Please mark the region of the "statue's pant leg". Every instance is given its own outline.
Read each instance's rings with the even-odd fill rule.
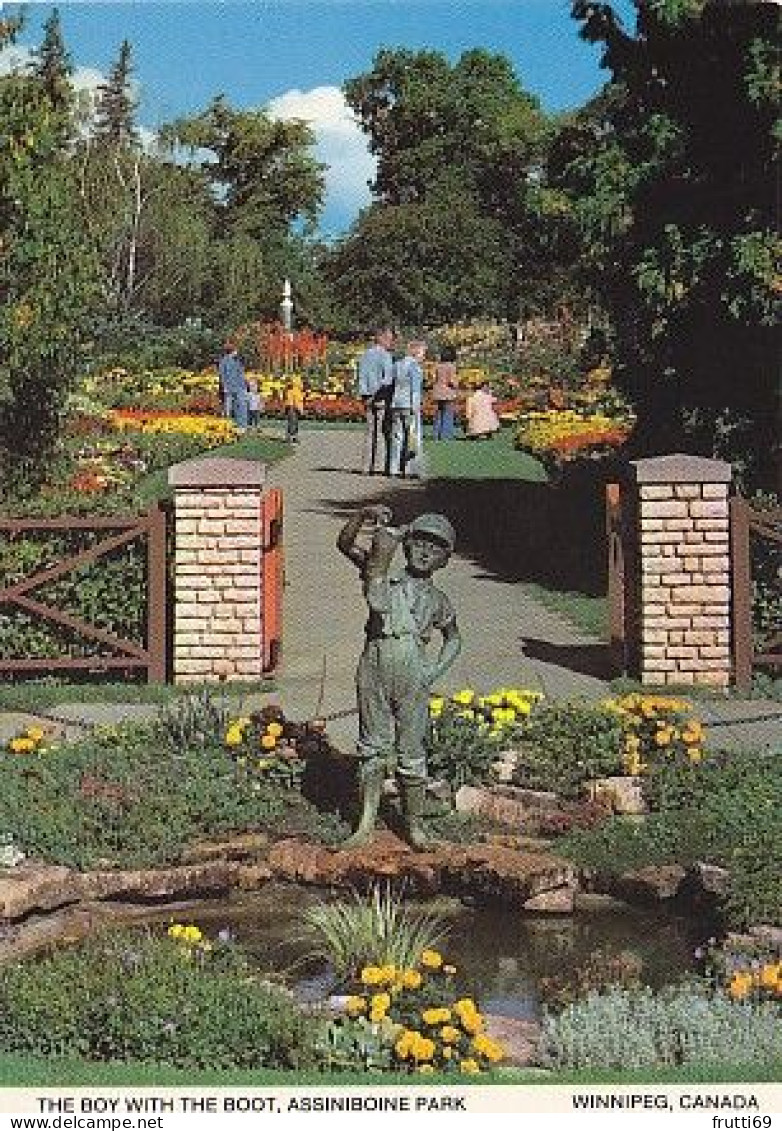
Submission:
[[[359,817],[356,829],[344,844],[347,849],[365,844],[375,826],[379,810],[387,764],[393,748],[393,718],[380,662],[379,647],[376,642],[368,642],[359,662],[356,680],[359,711],[359,740],[356,753],[357,757],[359,801]]]
[[[427,773],[425,746],[429,722],[428,704],[429,700],[428,687],[422,682],[420,670],[414,670],[411,665],[404,680],[396,689],[396,710],[397,732],[396,738],[397,760],[397,775],[405,782],[422,783],[426,781]]]
[[[359,714],[359,737],[356,756],[363,762],[382,758],[384,765],[390,759],[394,746],[394,719],[388,675],[384,668],[382,651],[385,641],[369,641],[359,661],[356,678],[357,697]]]

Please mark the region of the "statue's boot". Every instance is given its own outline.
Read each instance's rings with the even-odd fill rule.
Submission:
[[[402,818],[404,835],[407,842],[415,851],[423,852],[436,848],[436,842],[428,837],[424,827],[423,816],[424,812],[426,787],[424,782],[400,780],[400,786]]]
[[[348,849],[362,845],[369,839],[375,827],[379,810],[386,769],[385,759],[371,759],[362,764],[359,771],[361,811],[357,828],[339,847]]]

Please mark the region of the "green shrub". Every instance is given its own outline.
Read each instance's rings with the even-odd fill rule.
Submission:
[[[782,1060],[782,1028],[778,1006],[769,1003],[756,1005],[734,1003],[720,994],[715,994],[698,985],[683,985],[655,993],[648,988],[633,990],[611,988],[605,993],[592,993],[582,1000],[567,1006],[560,1014],[544,1014],[541,1046],[546,1062],[556,1069],[651,1069],[680,1064],[704,1066],[729,1063],[755,1068],[777,1064]]]
[[[315,1045],[320,1027],[317,1018],[302,1015],[286,991],[261,981],[238,952],[189,946],[135,930],[102,935],[82,946],[61,950],[42,961],[11,966],[0,971],[0,1049],[40,1056],[75,1056],[106,1060],[152,1061],[190,1068],[246,1067],[305,1067],[315,1062]]]
[[[541,706],[530,715],[518,745],[518,760],[514,775],[515,784],[531,789],[552,790],[568,798],[578,797],[585,781],[622,772],[623,726],[620,719],[601,708],[586,705],[562,703]]]
[[[479,718],[475,718],[472,711],[454,703],[446,703],[440,715],[431,718],[427,746],[427,763],[430,777],[448,783],[454,791],[466,784],[484,784],[495,779],[494,764],[498,759],[502,746],[499,735],[492,733],[490,727]]]

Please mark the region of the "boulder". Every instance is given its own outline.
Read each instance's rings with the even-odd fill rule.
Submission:
[[[585,784],[585,793],[588,799],[603,805],[613,813],[625,815],[637,815],[645,813],[647,809],[642,787],[642,778],[635,776],[613,776],[594,780]]]
[[[574,910],[576,890],[574,886],[564,884],[562,887],[543,892],[526,901],[523,905],[523,910],[531,912],[537,912],[561,914],[572,914]]]
[[[663,865],[659,866],[650,866],[626,873],[616,879],[611,886],[611,893],[629,902],[640,902],[649,903],[668,900],[677,896],[687,874],[686,870],[678,865]]]
[[[552,812],[558,808],[559,800],[555,794],[541,791],[528,790],[510,786],[499,786],[491,788],[465,785],[458,790],[455,797],[455,808],[459,812],[480,816],[519,831],[532,822],[542,813]]]

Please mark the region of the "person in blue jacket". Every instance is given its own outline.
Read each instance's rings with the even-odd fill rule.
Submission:
[[[366,475],[386,471],[388,463],[388,415],[393,376],[393,359],[390,351],[393,343],[394,333],[389,327],[377,330],[373,345],[367,349],[359,360],[358,371],[358,391],[365,410],[366,428],[361,469]]]
[[[220,389],[225,415],[233,420],[239,429],[248,428],[248,413],[249,405],[248,390],[244,367],[235,344],[229,341],[225,346],[224,352],[218,364]]]

